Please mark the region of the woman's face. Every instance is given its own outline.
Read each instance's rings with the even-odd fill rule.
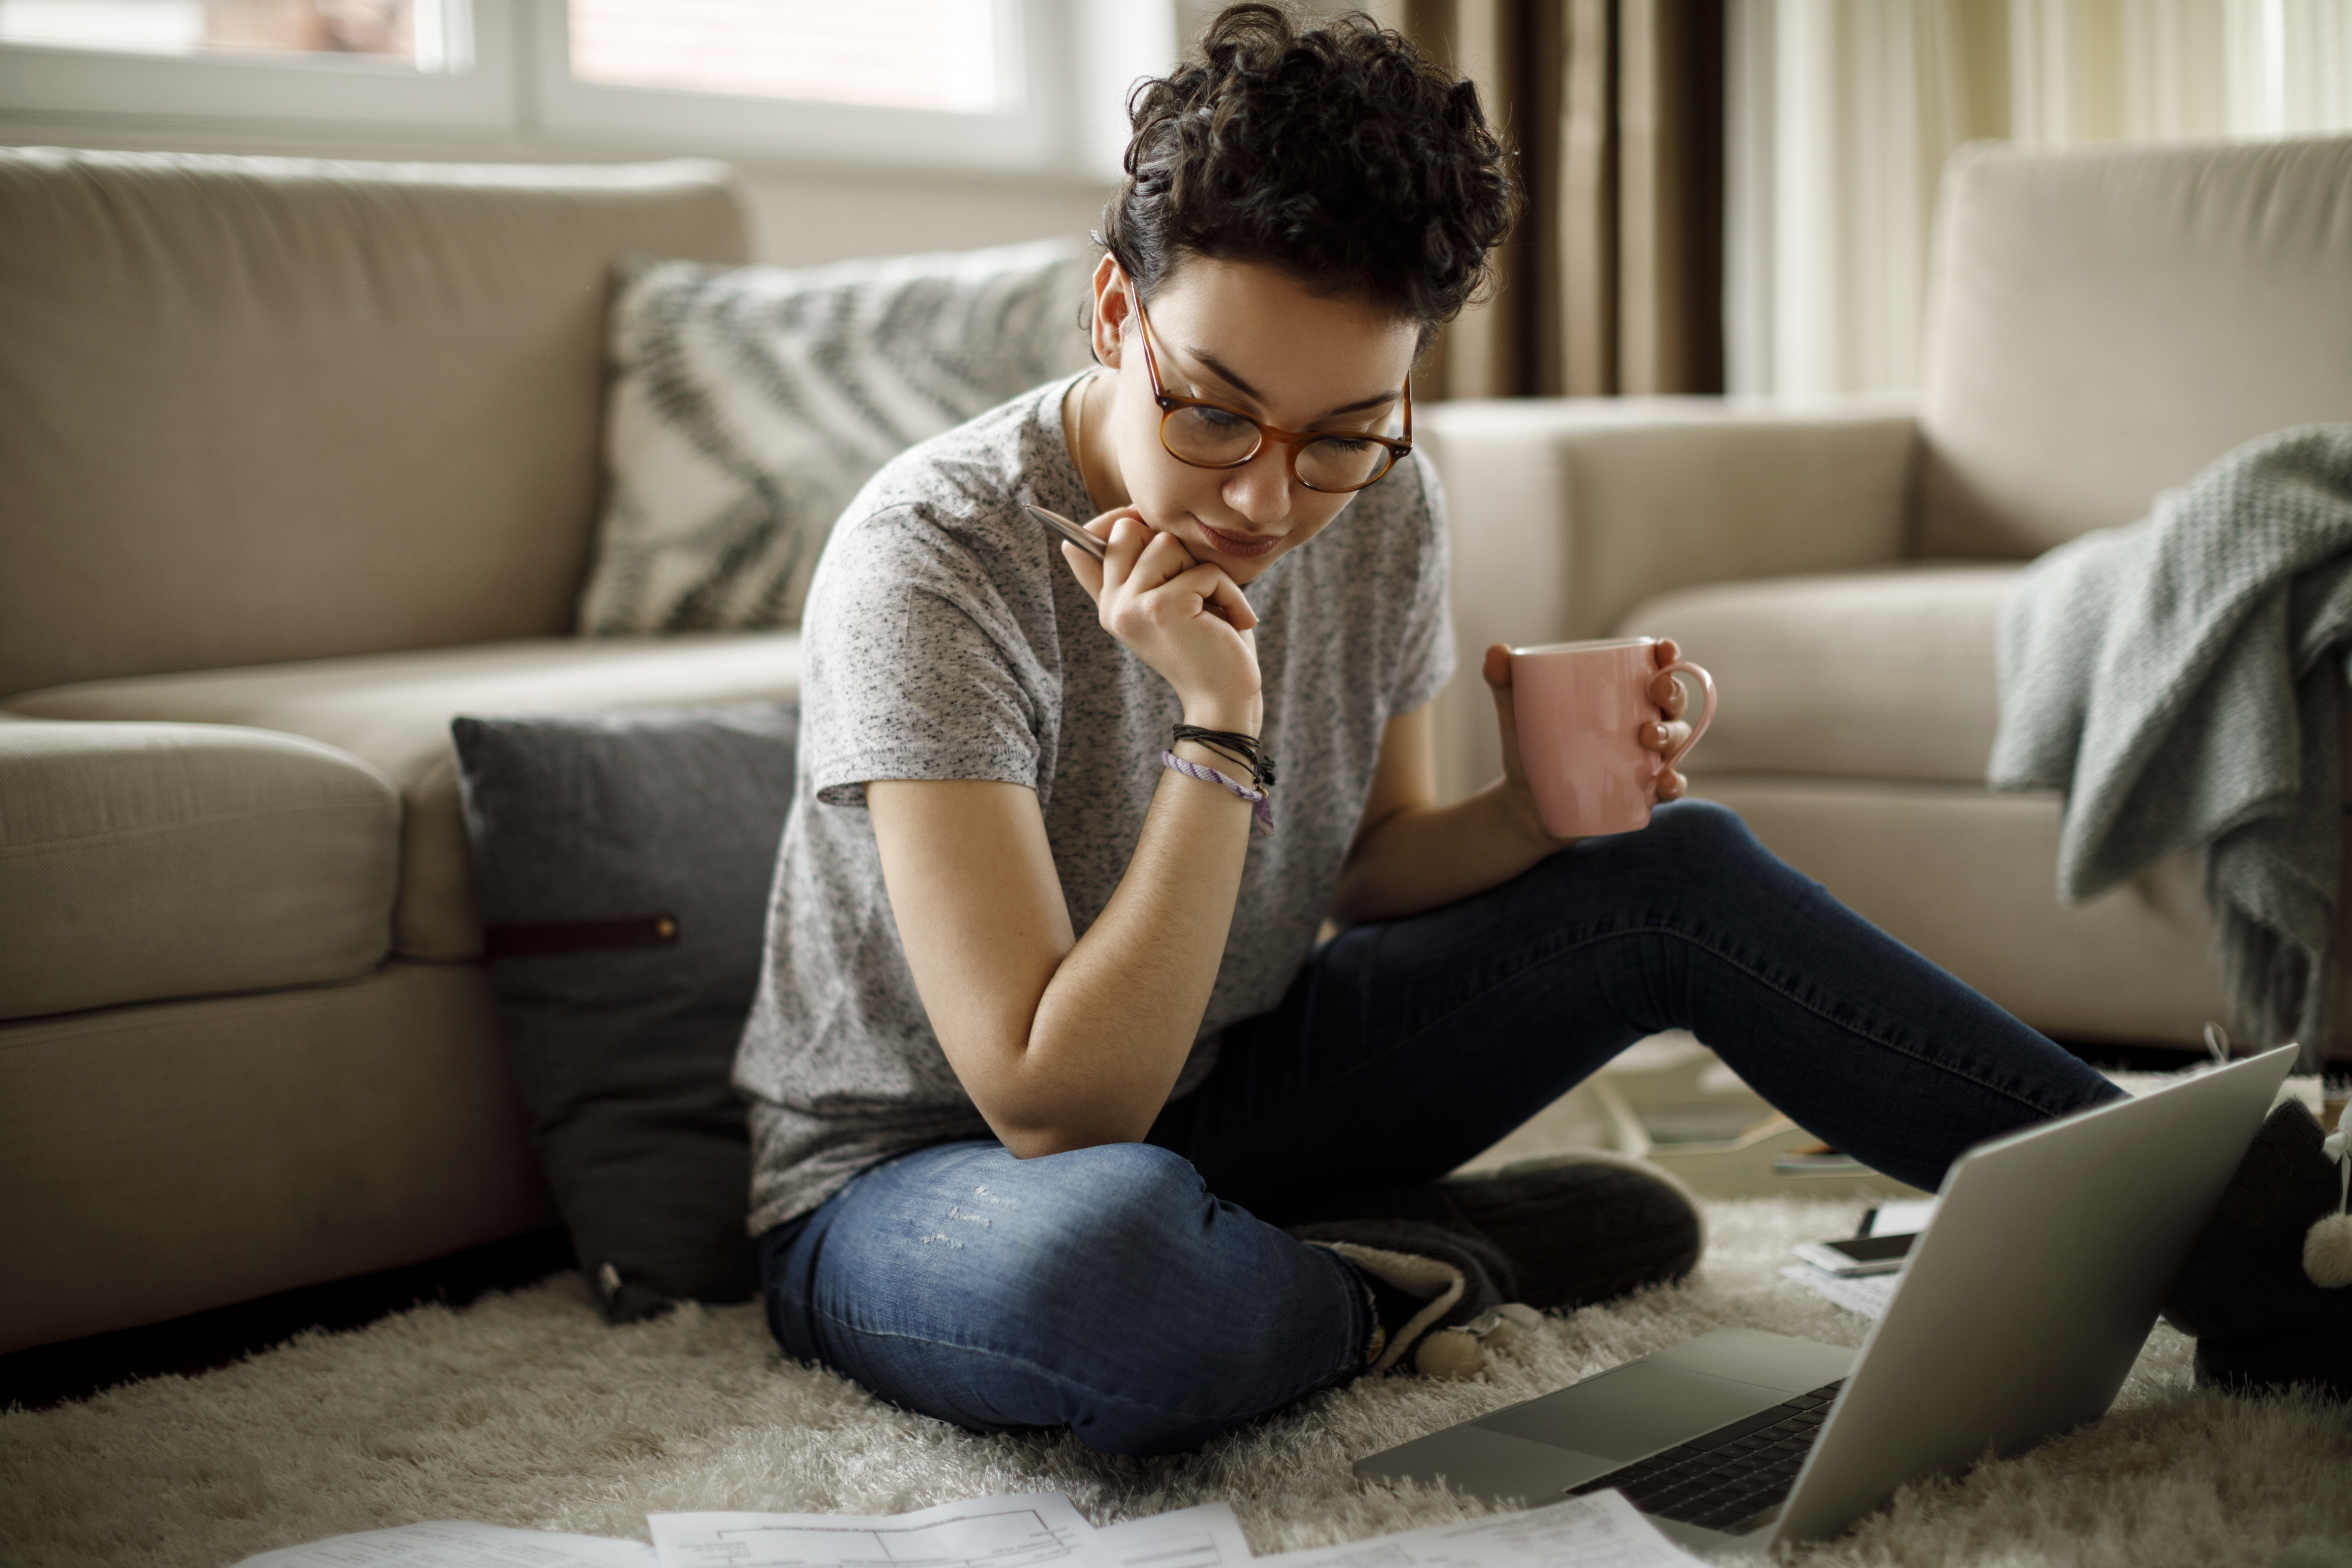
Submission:
[[[1173,396],[1206,399],[1287,431],[1391,435],[1418,339],[1417,327],[1351,300],[1318,297],[1272,267],[1195,257],[1176,268],[1147,308],[1162,388]],[[1090,457],[1117,491],[1113,504],[1132,504],[1153,528],[1175,534],[1197,561],[1214,563],[1244,586],[1283,554],[1313,539],[1354,497],[1312,490],[1290,479],[1286,445],[1268,440],[1248,462],[1224,470],[1192,467],[1171,455],[1160,440],[1160,410],[1153,398],[1132,287],[1116,263],[1106,257],[1095,277],[1094,343],[1112,383],[1103,430],[1083,432]]]

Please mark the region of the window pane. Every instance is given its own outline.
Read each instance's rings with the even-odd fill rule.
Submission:
[[[459,69],[463,27],[452,27],[450,0],[0,0],[0,42],[54,46],[130,53],[242,57],[327,56],[430,71]]]
[[[1010,95],[1000,73],[1000,13],[994,0],[569,0],[571,69],[575,80],[599,84],[960,112],[986,112],[1003,108]]]

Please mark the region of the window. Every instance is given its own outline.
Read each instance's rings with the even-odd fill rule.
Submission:
[[[592,142],[684,136],[712,151],[772,149],[830,161],[1045,166],[1070,145],[1056,94],[1032,89],[1066,80],[1068,63],[1056,5],[1011,0],[535,0],[532,16],[539,35],[537,95],[542,123],[553,133]]]
[[[464,68],[471,31],[439,0],[0,0],[0,42],[149,55],[268,59],[315,55],[425,72]]]
[[[0,0],[0,110],[87,113],[112,119],[296,121],[341,130],[424,122],[476,129],[526,145],[633,156],[683,152],[864,163],[1109,172],[1124,142],[1124,90],[1137,77],[1163,69],[1175,54],[1173,0]]]
[[[568,68],[574,82],[772,99],[971,113],[993,112],[1018,100],[1018,83],[999,56],[1019,21],[1015,10],[982,0],[869,0],[850,8],[832,0],[568,0]]]
[[[506,23],[506,0],[0,0],[0,107],[21,110],[85,112],[111,116],[507,126],[514,120],[513,64]]]

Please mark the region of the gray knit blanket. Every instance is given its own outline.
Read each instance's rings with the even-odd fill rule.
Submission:
[[[2202,847],[2205,898],[2216,921],[2215,951],[2234,1028],[2259,1042],[2302,1041],[2305,1070],[2312,1070],[2331,1039],[2333,943],[2340,869],[2338,713],[2352,635],[2352,425],[2324,425],[2277,432],[2235,449],[2181,489],[2160,494],[2149,517],[2126,527],[2093,532],[2046,553],[2029,566],[2002,605],[1998,651],[2000,724],[1987,775],[1995,789],[2058,788],[2066,794],[2056,879],[2063,902],[2086,902],[2175,852]]]

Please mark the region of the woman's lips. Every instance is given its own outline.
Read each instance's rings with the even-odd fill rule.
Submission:
[[[1221,552],[1238,558],[1252,558],[1264,555],[1277,546],[1285,535],[1247,535],[1228,533],[1196,518],[1212,545]]]

